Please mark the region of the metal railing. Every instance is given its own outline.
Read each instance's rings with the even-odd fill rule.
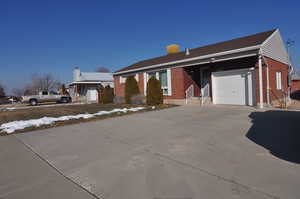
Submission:
[[[194,86],[192,83],[192,86],[191,84],[185,92],[186,98],[186,105],[188,103],[188,99],[192,98],[193,96],[194,98]]]
[[[271,93],[270,93],[273,98],[275,98],[275,100],[277,100],[279,107],[280,108],[287,108],[287,107],[289,103],[289,93],[284,91],[285,90],[280,90],[279,92],[279,96],[278,93],[276,93],[271,89],[270,88]]]

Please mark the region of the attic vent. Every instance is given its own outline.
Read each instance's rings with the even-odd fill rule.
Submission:
[[[170,44],[172,45],[168,45],[166,48],[167,52],[167,54],[172,54],[180,52],[180,46],[175,44]]]

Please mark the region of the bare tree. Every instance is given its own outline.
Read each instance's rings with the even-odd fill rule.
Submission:
[[[96,72],[100,72],[109,73],[110,71],[111,70],[105,67],[98,67],[96,70]]]
[[[36,74],[32,75],[32,81],[30,85],[26,87],[30,90],[37,92],[42,91],[57,90],[59,89],[61,84],[60,83],[51,73],[47,73],[47,74],[40,75]]]
[[[17,97],[19,97],[23,96],[25,92],[25,88],[16,88],[12,89],[12,94]]]
[[[0,97],[3,96],[5,96],[6,95],[4,86],[0,84]]]

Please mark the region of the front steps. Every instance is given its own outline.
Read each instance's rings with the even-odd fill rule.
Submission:
[[[192,97],[188,99],[185,99],[185,105],[199,105],[200,107],[201,103],[201,97]]]
[[[208,97],[203,100],[203,104],[202,105],[201,97],[192,97],[188,99],[164,99],[164,103],[167,104],[184,105],[196,105],[200,106],[205,105],[203,106],[212,104],[211,99]]]

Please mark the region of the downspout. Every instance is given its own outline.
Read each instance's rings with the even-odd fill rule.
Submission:
[[[259,108],[262,109],[263,107],[263,82],[262,77],[263,79],[262,70],[262,56],[260,51],[259,54],[258,62],[259,72],[259,103],[260,101],[259,106]]]
[[[269,72],[269,66],[267,60],[266,61],[265,57],[263,57],[264,63],[266,64],[267,76],[266,75],[267,81],[267,104],[270,105],[270,87]]]

